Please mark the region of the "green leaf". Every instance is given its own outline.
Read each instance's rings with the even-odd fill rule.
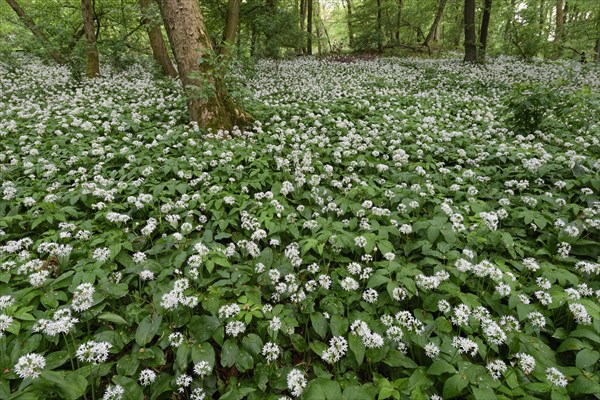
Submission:
[[[310,318],[312,326],[315,331],[320,337],[324,339],[325,338],[327,334],[328,324],[326,319],[323,315],[322,313],[318,312],[311,314]]]
[[[104,312],[99,315],[98,315],[97,319],[104,320],[118,324],[123,324],[127,325],[128,323],[125,319],[118,315],[114,313],[108,312]]]
[[[162,320],[162,316],[156,313],[152,315],[148,315],[139,324],[135,334],[135,339],[137,344],[142,347],[146,346],[154,337],[157,333],[160,327]]]
[[[243,338],[242,343],[243,348],[251,354],[258,357],[262,351],[263,343],[262,339],[258,335],[254,334],[249,334]]]
[[[441,359],[438,359],[431,364],[427,371],[428,375],[441,375],[445,373],[455,373],[456,371],[455,367],[446,361]]]
[[[203,316],[193,316],[189,323],[190,330],[195,339],[200,343],[204,342],[210,339],[219,328],[221,324],[218,318],[215,316],[201,315]]]
[[[143,391],[141,387],[137,382],[130,378],[122,376],[117,376],[112,377],[112,381],[116,384],[121,385],[124,389],[124,395],[123,400],[143,400],[144,396]]]
[[[247,352],[243,350],[241,350],[238,355],[236,359],[235,365],[237,369],[241,372],[244,372],[249,370],[253,368],[254,366],[254,361],[251,355]]]
[[[338,315],[333,315],[330,319],[330,323],[331,331],[334,336],[344,336],[346,333],[348,329],[349,325],[348,320]]]
[[[582,349],[577,353],[576,360],[576,367],[582,369],[589,367],[596,364],[600,358],[600,352],[593,350],[586,349]]]
[[[473,394],[475,399],[478,400],[493,400],[497,399],[497,397],[493,390],[490,388],[473,388]]]
[[[568,392],[575,395],[586,394],[600,394],[600,385],[597,381],[599,376],[595,376],[596,381],[591,376],[581,375],[573,382],[567,386]]]
[[[239,352],[239,348],[237,343],[232,339],[227,339],[223,344],[221,351],[221,365],[224,367],[230,367],[234,365],[238,356]]]
[[[41,382],[45,381],[50,386],[54,387],[63,400],[77,400],[85,395],[88,383],[86,379],[76,372],[67,372],[43,371],[41,377]]]
[[[458,397],[467,386],[469,382],[467,378],[460,375],[461,374],[456,374],[445,381],[443,388],[443,399],[449,399],[453,398]]]
[[[348,340],[350,349],[354,355],[355,358],[359,367],[362,365],[364,359],[365,353],[365,347],[362,340],[359,336],[354,334],[350,334]]]

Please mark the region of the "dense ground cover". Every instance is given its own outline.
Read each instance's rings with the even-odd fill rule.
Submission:
[[[246,106],[262,121],[245,133],[207,135],[184,124],[184,103],[176,83],[155,79],[139,66],[89,83],[73,81],[67,70],[33,63],[0,67],[0,398],[143,398],[312,399],[589,398],[600,394],[600,276],[600,99],[600,71],[597,66],[495,59],[485,66],[465,66],[456,58],[436,60],[388,59],[339,63],[304,60],[259,63],[247,76]]]

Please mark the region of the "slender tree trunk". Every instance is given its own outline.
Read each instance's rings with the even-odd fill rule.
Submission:
[[[257,32],[256,27],[252,26],[251,31],[250,54],[253,59],[256,55],[256,54]]]
[[[314,0],[316,3],[316,31],[318,56],[321,57],[322,55],[322,45],[321,41],[322,37],[321,30],[321,23],[320,8],[320,4],[319,0]]]
[[[398,44],[400,43],[400,34],[401,20],[402,12],[403,0],[397,0],[397,9],[396,18],[395,35],[395,39]]]
[[[245,125],[251,118],[229,98],[225,92],[222,83],[222,77],[215,75],[214,66],[207,62],[197,62],[208,53],[213,53],[213,48],[210,37],[206,28],[199,4],[196,0],[159,0],[160,9],[170,42],[175,55],[181,81],[187,96],[188,113],[191,121],[195,121],[201,126],[208,129],[230,129],[236,125]]]
[[[464,62],[477,62],[477,45],[476,40],[475,17],[475,0],[465,0],[464,5],[464,22],[465,40],[464,45],[465,49],[465,53]]]
[[[434,21],[430,28],[429,32],[423,44],[425,46],[429,47],[430,43],[433,41],[439,26],[447,1],[448,0],[440,0],[438,4],[438,8],[435,16]]]
[[[306,6],[305,0],[300,0],[299,8],[300,24],[300,31],[303,35],[304,33],[304,29],[306,14],[305,8]],[[302,39],[300,43],[301,43],[300,47],[296,50],[298,55],[305,53],[304,44],[304,40]]]
[[[313,6],[313,0],[306,0],[307,2],[307,53],[308,55],[312,55],[312,28]]]
[[[484,63],[486,55],[489,26],[491,15],[492,4],[492,0],[484,0],[484,6],[481,24],[480,29],[479,42],[480,46],[479,51],[479,61]]]
[[[87,42],[87,76],[92,79],[98,77],[100,73],[99,68],[99,56],[96,41],[96,34],[94,28],[94,18],[91,0],[82,0],[82,13],[84,29]]]
[[[47,37],[44,33],[35,23],[32,18],[28,16],[26,12],[20,7],[16,0],[6,0],[9,5],[15,12],[19,18],[25,25],[42,44],[49,52],[51,57],[59,64],[64,64],[65,61],[61,54],[56,50],[54,50],[52,45],[49,41]]]
[[[381,0],[377,0],[377,44],[378,52],[381,53],[383,52],[383,43],[382,22],[382,11]]]
[[[231,47],[234,46],[236,35],[238,28],[240,9],[240,0],[228,0],[228,3],[226,21],[223,36],[223,43],[220,49],[221,54],[228,58],[230,54]]]
[[[350,0],[345,0],[345,1],[347,8],[347,25],[348,29],[349,47],[352,48],[354,47],[354,36],[352,16],[352,1]]]
[[[563,32],[564,18],[564,6],[565,8],[564,0],[556,0],[556,23],[555,27],[554,48],[554,57],[559,58],[561,54],[561,45]]]
[[[598,38],[596,42],[595,51],[595,61],[599,63],[600,63],[600,38]]]
[[[274,29],[273,25],[269,25],[265,31],[266,43],[266,55],[270,58],[277,58],[279,55],[279,49],[277,45],[276,41],[273,40],[277,34]],[[270,15],[274,18],[277,12],[277,4],[276,0],[267,0],[267,6],[269,10]]]
[[[173,77],[177,77],[177,72],[169,56],[167,48],[165,44],[161,30],[160,25],[153,21],[150,15],[151,12],[152,0],[139,0],[139,4],[142,16],[141,18],[141,22],[146,28],[150,44],[154,59],[160,66],[164,74]]]

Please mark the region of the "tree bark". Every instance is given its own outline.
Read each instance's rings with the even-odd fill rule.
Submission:
[[[275,31],[273,26],[270,25],[265,28],[266,48],[266,53],[267,57],[272,58],[278,58],[279,54],[279,49],[275,40],[275,44],[273,39],[277,34]],[[271,16],[274,18],[277,12],[277,4],[276,0],[267,0],[266,3],[268,9]]]
[[[307,2],[307,53],[308,55],[312,55],[312,26],[313,4],[313,0],[306,0]]]
[[[145,26],[148,36],[150,42],[150,46],[155,60],[159,65],[164,74],[173,77],[177,77],[177,72],[169,56],[167,47],[166,47],[160,27],[160,25],[153,21],[150,15],[152,3],[152,0],[139,0],[139,4],[142,16],[141,19],[141,23]]]
[[[230,49],[234,44],[237,31],[238,27],[240,10],[240,0],[228,0],[228,3],[226,21],[223,36],[223,43],[221,48],[220,53],[226,57],[229,57],[230,53]]]
[[[35,23],[31,17],[20,7],[16,0],[6,0],[9,5],[15,12],[19,18],[25,25],[42,44],[49,52],[51,57],[59,64],[64,64],[65,61],[61,54],[56,50],[53,47],[44,33]]]
[[[230,129],[236,125],[244,125],[252,119],[228,97],[223,88],[222,79],[215,71],[215,67],[205,57],[215,53],[197,0],[160,0],[159,5],[170,43],[175,55],[181,81],[187,96],[187,104],[190,121],[196,122],[202,127],[209,129]],[[198,63],[201,58],[204,62]]]
[[[448,0],[440,0],[438,4],[438,8],[435,16],[434,21],[424,42],[423,45],[429,47],[430,44],[434,39],[439,26],[440,21],[441,21],[446,4]]]
[[[352,4],[351,0],[345,0],[345,1],[347,8],[347,25],[348,29],[349,47],[353,49],[354,43],[354,34],[353,30],[352,11]]]
[[[464,62],[477,62],[477,47],[476,40],[475,17],[475,0],[465,0],[464,5],[464,25],[465,39],[464,43],[465,53]]]
[[[321,41],[322,37],[321,30],[320,6],[320,4],[319,0],[314,0],[316,3],[316,25],[317,49],[317,53],[320,58],[322,55],[322,45]]]
[[[564,0],[556,0],[556,23],[555,28],[554,47],[555,51],[553,56],[556,58],[560,57],[561,51],[561,45],[563,32],[564,18],[564,6],[565,8]]]
[[[99,66],[99,57],[96,40],[96,34],[94,30],[94,18],[91,0],[82,0],[82,15],[85,34],[87,42],[87,76],[92,79],[97,77],[100,75]]]
[[[595,51],[596,52],[595,59],[596,62],[600,63],[600,38],[598,38],[596,42]]]
[[[395,39],[398,44],[400,43],[400,32],[401,20],[402,12],[403,0],[397,0],[397,7],[396,20],[395,35]]]
[[[485,0],[480,30],[479,41],[480,46],[479,51],[479,61],[484,63],[486,55],[489,26],[491,15],[492,4],[492,0]]]
[[[383,42],[382,21],[382,11],[381,0],[377,0],[377,44],[378,52],[381,53],[383,52]]]
[[[299,10],[300,18],[300,31],[303,35],[305,31],[306,9],[306,1],[304,0],[300,0]],[[303,54],[306,53],[305,44],[303,39],[302,39],[299,53]]]

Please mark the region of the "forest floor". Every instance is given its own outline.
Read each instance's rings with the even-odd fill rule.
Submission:
[[[185,101],[176,82],[156,78],[139,65],[124,71],[106,71],[94,82],[74,80],[67,69],[31,62],[16,66],[0,65],[0,379],[0,399],[153,398],[286,399],[431,399],[600,398],[600,117],[600,67],[568,62],[526,62],[500,57],[484,65],[466,66],[457,58],[434,59],[386,58],[340,63],[307,59],[258,62],[253,69],[242,72],[233,92],[259,122],[245,131],[207,133],[185,123]]]

